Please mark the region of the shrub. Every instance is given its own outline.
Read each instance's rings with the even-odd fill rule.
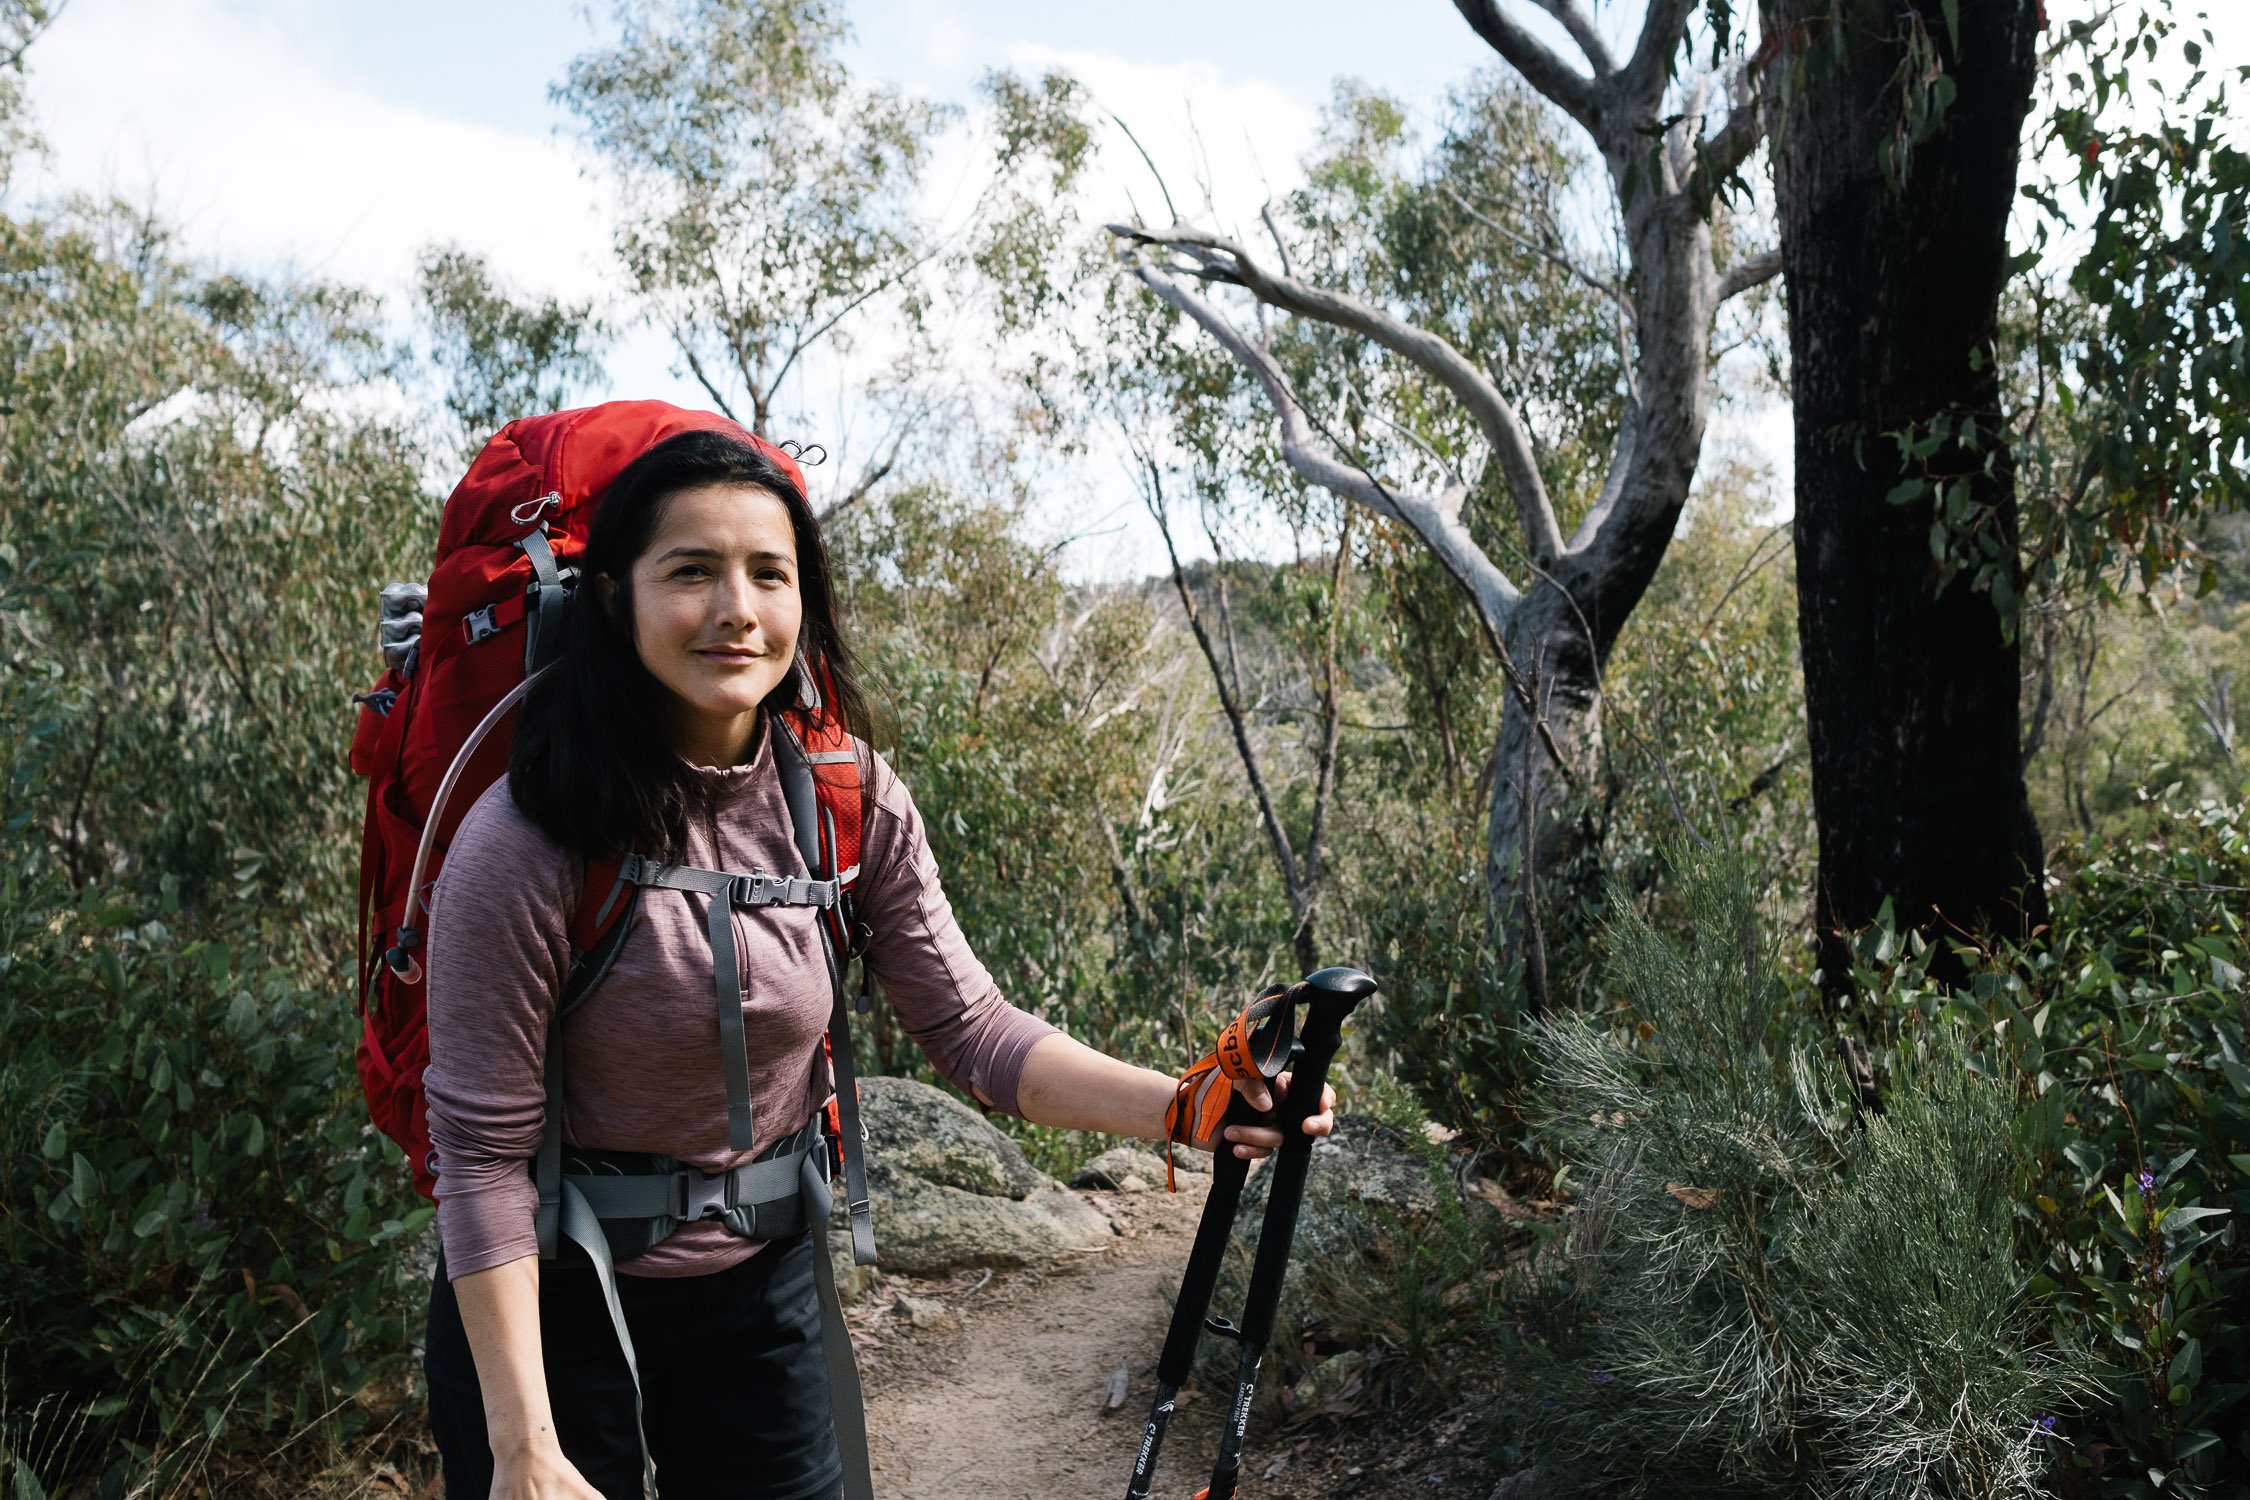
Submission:
[[[168,1493],[229,1456],[270,1455],[290,1436],[348,1437],[363,1420],[353,1396],[405,1355],[413,1290],[393,1243],[423,1227],[433,1210],[412,1198],[404,1171],[366,1125],[348,1068],[350,1011],[328,990],[311,990],[260,954],[174,928],[176,900],[151,913],[89,887],[73,901],[49,887],[25,890],[11,874],[0,888],[0,987],[0,1354],[1,1453],[13,1452],[19,1497],[60,1482],[88,1482],[104,1498],[146,1485]]]
[[[2036,1337],[2012,1230],[2023,1159],[2012,1143],[2010,1084],[1977,1071],[1950,1027],[1931,1025],[1901,1045],[1883,1112],[1860,1112],[1836,1069],[1801,1039],[1800,1016],[1761,936],[1749,879],[1739,859],[1686,857],[1670,852],[1689,919],[1684,940],[1659,935],[1621,890],[1614,897],[1608,976],[1620,1008],[1610,1017],[1563,1016],[1535,1026],[1544,1064],[1541,1120],[1584,1186],[1558,1247],[1524,1274],[1514,1436],[1558,1479],[1631,1492],[1886,1496],[2033,1494],[2052,1461],[2048,1427],[2089,1385],[2084,1360]]]
[[[2237,1493],[2250,1481],[2250,1370],[2241,1309],[2250,1271],[2240,1220],[2250,1207],[2250,996],[2244,980],[2243,893],[2250,888],[2250,819],[2241,803],[2184,800],[2169,789],[2142,793],[2137,831],[2098,850],[2074,838],[2054,853],[2050,929],[2033,950],[1960,948],[1972,964],[1970,983],[1948,995],[1925,982],[1925,954],[1876,930],[1866,938],[1872,1028],[1911,1035],[1930,1024],[1966,1024],[1984,1067],[2022,1081],[2019,1136],[2032,1164],[2018,1223],[2041,1272],[2032,1284],[2059,1327],[2087,1340],[2112,1363],[2107,1399],[2071,1437],[2070,1468],[2114,1495]]]

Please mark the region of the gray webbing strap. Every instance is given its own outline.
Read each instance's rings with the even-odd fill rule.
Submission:
[[[558,1231],[563,1206],[562,1137],[562,1071],[560,1063],[563,1018],[558,1014],[550,1024],[544,1070],[546,1101],[541,1141],[534,1165],[534,1178],[538,1196],[534,1225],[540,1259],[552,1261],[559,1251],[560,1238]]]
[[[592,1262],[634,1388],[636,1429],[643,1459],[644,1491],[651,1495],[658,1493],[653,1459],[646,1439],[641,1387],[635,1351],[618,1295],[615,1273],[608,1242],[600,1224],[575,1183],[564,1184],[560,1224],[564,1233],[582,1247]]]
[[[800,1170],[807,1221],[811,1227],[823,1351],[829,1382],[833,1423],[843,1470],[845,1500],[874,1500],[863,1396],[848,1326],[845,1322],[825,1235],[833,1200],[824,1172],[816,1159],[825,1142],[803,1160]]]
[[[634,857],[626,861],[626,877],[641,885],[704,893],[710,897],[707,926],[713,957],[716,1014],[728,1101],[729,1150],[744,1151],[752,1149],[753,1125],[741,1004],[739,960],[732,925],[731,874],[685,866],[663,866]]]
[[[837,898],[836,882],[818,882],[799,877],[775,877],[756,872],[746,874],[669,865],[633,856],[624,861],[622,877],[640,886],[697,892],[709,895],[708,932],[713,958],[716,1011],[728,1099],[729,1148],[738,1152],[752,1149],[753,1124],[742,1013],[740,965],[731,919],[734,904],[832,906]]]
[[[856,1084],[856,1067],[850,1029],[849,1009],[840,960],[832,941],[823,942],[832,978],[831,1055],[844,1165],[846,1199],[854,1263],[866,1267],[877,1263],[877,1250],[872,1229],[870,1195],[867,1186],[863,1135]]]
[[[753,1126],[747,1064],[738,954],[734,940],[732,902],[724,896],[724,886],[714,892],[708,906],[708,924],[713,958],[719,1035],[728,1101],[729,1149],[744,1152],[753,1148]]]
[[[700,1218],[706,1206],[720,1209],[794,1202],[799,1194],[800,1159],[814,1147],[807,1145],[782,1155],[740,1165],[725,1173],[707,1176],[690,1168],[661,1173],[626,1175],[570,1174],[569,1181],[599,1219]],[[745,1238],[766,1239],[784,1237],[779,1232],[751,1234]]]
[[[558,649],[560,625],[566,600],[558,564],[543,528],[538,528],[517,539],[515,545],[525,552],[532,565],[536,582],[533,610],[527,615],[526,672],[538,670]]]

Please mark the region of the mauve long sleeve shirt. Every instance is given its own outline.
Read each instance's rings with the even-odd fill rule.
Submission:
[[[529,1169],[543,1132],[548,1034],[570,955],[567,926],[580,901],[585,861],[551,842],[515,805],[504,778],[486,791],[461,822],[433,892],[426,964],[430,1060],[424,1079],[437,1174],[438,1220],[449,1275],[456,1278],[535,1254],[536,1191]],[[750,1152],[727,1149],[726,1099],[703,894],[643,889],[611,972],[563,1023],[563,1138],[579,1148],[661,1153],[712,1173],[730,1168],[802,1128],[832,1089],[821,1043],[833,1003],[815,908],[764,907],[734,911],[754,1126]],[[1031,1046],[1056,1028],[1007,1003],[954,922],[912,798],[888,765],[875,756],[866,792],[858,913],[874,934],[865,959],[903,1027],[947,1080],[1017,1114],[1017,1079]],[[764,731],[749,762],[732,768],[695,768],[719,790],[716,828],[691,829],[686,863],[739,872],[793,873],[803,868]],[[679,1276],[713,1273],[744,1260],[758,1248],[709,1219],[685,1224],[655,1249],[617,1267],[622,1275]]]

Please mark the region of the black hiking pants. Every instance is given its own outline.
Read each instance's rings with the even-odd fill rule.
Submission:
[[[744,1263],[709,1275],[681,1278],[617,1277],[619,1294],[639,1363],[646,1428],[663,1500],[826,1500],[841,1493],[842,1468],[832,1424],[815,1281],[813,1235],[767,1245]],[[592,1266],[567,1240],[561,1260],[540,1267],[542,1351],[557,1434],[565,1455],[607,1500],[641,1500],[642,1458],[634,1421],[634,1389]],[[441,1457],[449,1500],[487,1500],[494,1472],[477,1375],[456,1299],[441,1256],[432,1284],[425,1356],[433,1433]]]

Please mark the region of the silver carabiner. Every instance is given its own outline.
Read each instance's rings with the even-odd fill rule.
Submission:
[[[540,519],[551,509],[559,509],[561,495],[556,491],[542,495],[532,500],[520,503],[511,509],[511,518],[516,524],[527,526]]]

